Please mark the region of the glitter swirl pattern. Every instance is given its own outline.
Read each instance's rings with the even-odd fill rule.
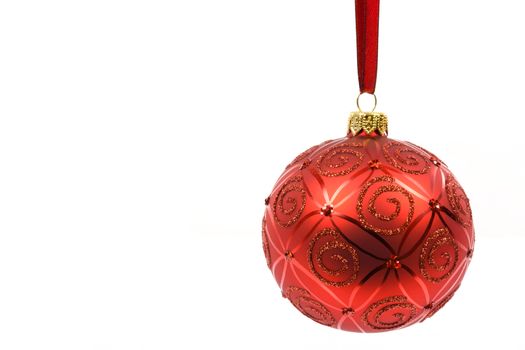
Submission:
[[[296,308],[302,313],[314,321],[327,326],[335,326],[335,319],[331,312],[323,305],[317,300],[313,299],[308,291],[302,288],[295,286],[291,286],[286,289],[285,295]]]
[[[398,296],[393,296],[382,299],[370,305],[361,316],[361,318],[365,324],[374,329],[381,330],[388,330],[401,327],[407,324],[415,317],[417,309],[413,304],[408,302],[406,297],[400,295]]]
[[[437,166],[446,165],[441,159],[431,152],[424,148],[420,146],[414,144],[410,142],[406,142],[406,143],[411,145],[411,146],[415,147],[424,153],[428,154],[430,162]]]
[[[419,267],[422,274],[426,279],[434,283],[438,283],[449,277],[456,268],[458,260],[458,246],[447,228],[441,228],[430,235],[426,240],[421,250],[419,261]]]
[[[400,142],[392,141],[383,145],[383,153],[388,162],[397,169],[410,174],[424,174],[428,172],[430,168],[430,163],[428,159],[416,149]]]
[[[455,179],[452,175],[448,175],[446,179],[446,189],[447,197],[451,206],[451,210],[455,215],[455,219],[465,227],[470,227],[472,224],[472,213],[469,200],[464,190]]]
[[[362,152],[363,145],[358,143],[343,143],[330,148],[322,154],[317,163],[317,168],[320,174],[324,176],[331,177],[343,176],[348,174],[357,169],[363,160],[364,156]]]
[[[271,265],[271,259],[270,250],[266,229],[266,220],[267,219],[263,218],[262,227],[262,246],[267,265],[270,269]]]
[[[414,200],[411,194],[404,188],[396,184],[393,178],[389,176],[380,176],[374,178],[364,185],[360,193],[357,202],[357,211],[359,219],[363,226],[378,233],[389,236],[398,234],[404,232],[410,223],[413,217],[415,208]],[[401,216],[403,205],[405,209]],[[381,201],[381,205],[378,205],[378,201]],[[388,213],[385,209],[388,205]],[[367,192],[372,192],[370,196]],[[364,202],[367,197],[367,203]]]
[[[275,220],[281,227],[288,227],[294,224],[302,214],[306,205],[306,193],[303,185],[302,176],[298,175],[291,178],[284,183],[279,190],[273,203],[273,207],[272,207]]]
[[[311,272],[325,284],[337,287],[342,287],[353,283],[357,277],[359,270],[359,258],[356,250],[342,238],[341,233],[331,228],[326,228],[321,231],[311,240],[308,251],[308,261]]]

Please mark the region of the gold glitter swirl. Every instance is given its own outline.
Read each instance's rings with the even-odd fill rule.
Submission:
[[[302,313],[314,321],[327,326],[334,326],[336,322],[334,317],[330,311],[323,305],[318,301],[312,298],[307,290],[295,286],[291,286],[286,289],[285,295],[296,308]]]
[[[288,227],[294,224],[302,214],[306,205],[306,192],[303,186],[303,180],[301,175],[295,176],[286,181],[281,187],[278,192],[273,203],[273,212],[276,222],[283,227]]]
[[[365,324],[374,329],[383,330],[388,330],[401,327],[411,321],[415,317],[417,308],[412,303],[408,302],[406,296],[391,296],[380,300],[370,305],[362,315],[361,318]]]
[[[383,154],[389,163],[396,168],[404,172],[412,174],[424,174],[428,172],[430,168],[429,160],[422,154],[414,148],[410,146],[397,141],[391,141],[383,145]]]
[[[434,283],[438,283],[450,276],[457,266],[458,258],[458,247],[454,239],[447,228],[441,228],[434,232],[426,239],[421,251],[419,261],[419,267],[422,274],[426,279]]]
[[[266,230],[266,221],[265,217],[263,217],[262,228],[262,246],[266,261],[268,267],[270,268],[271,266],[271,257],[270,252],[269,243]]]
[[[322,155],[318,160],[317,167],[321,175],[329,177],[343,176],[348,174],[358,168],[364,158],[364,154],[358,150],[362,149],[364,145],[357,143],[343,143],[330,148],[325,152]]]
[[[464,226],[468,228],[472,225],[472,213],[468,197],[463,189],[455,179],[452,175],[448,174],[446,178],[445,186],[448,200],[451,206],[451,210],[455,215],[454,219]]]
[[[342,238],[341,233],[331,228],[326,228],[316,234],[310,243],[308,253],[308,260],[310,269],[315,276],[324,283],[331,286],[340,287],[348,285],[356,280],[359,269],[359,258],[356,250]]]
[[[379,176],[369,181],[361,190],[357,202],[357,210],[361,224],[366,228],[378,233],[389,236],[398,234],[405,231],[413,217],[415,209],[415,203],[411,194],[404,188],[394,183],[394,179],[389,176]],[[380,186],[374,191],[370,197],[365,212],[363,208],[365,197],[371,187],[382,182],[387,183]],[[385,200],[386,204],[382,203],[378,206],[378,199],[389,193],[392,195]],[[402,212],[402,199],[407,207],[405,211],[406,216],[404,220],[400,216]],[[367,217],[371,215],[377,221],[382,223],[379,225],[373,225]],[[385,212],[389,203],[393,209],[390,213]]]

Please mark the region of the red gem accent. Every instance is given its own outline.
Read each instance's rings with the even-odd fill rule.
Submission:
[[[321,208],[320,213],[321,215],[330,217],[332,215],[334,208],[331,204],[326,204]]]
[[[382,164],[378,161],[380,160],[374,159],[376,160],[370,160],[368,164],[370,168],[375,169],[379,169],[381,165]]]
[[[354,309],[349,307],[350,308],[343,308],[342,310],[342,314],[345,315],[352,315],[356,312],[355,311]]]
[[[431,310],[434,306],[435,305],[431,302],[430,304],[424,306],[424,309],[427,310]]]
[[[386,263],[386,267],[390,269],[398,269],[402,266],[397,256],[391,256],[390,259],[388,259]]]
[[[311,163],[311,160],[308,159],[304,161],[300,167],[301,170],[303,170],[308,167]]]
[[[432,156],[431,155],[430,161],[436,166],[440,166],[441,164],[440,162],[436,157]]]
[[[440,205],[438,201],[434,199],[431,199],[428,203],[432,210],[437,211],[441,209]]]

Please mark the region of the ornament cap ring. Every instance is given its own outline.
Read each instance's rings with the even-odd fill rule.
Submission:
[[[386,136],[388,133],[388,120],[387,116],[383,113],[379,112],[364,112],[360,111],[358,112],[352,112],[349,119],[348,124],[348,133],[355,136],[363,132],[364,134],[369,135],[377,135]]]
[[[373,93],[363,92],[359,94],[356,100],[356,102],[359,112],[366,112],[364,111],[363,111],[360,105],[360,100],[363,95],[368,95],[372,96],[373,100],[373,106],[371,110],[368,112],[374,112],[376,108],[377,104],[377,98],[375,94]]]

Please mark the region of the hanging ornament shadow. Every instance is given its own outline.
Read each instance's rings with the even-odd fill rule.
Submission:
[[[465,192],[448,167],[435,155],[411,143],[388,138],[388,118],[384,113],[361,111],[358,100],[359,111],[351,113],[346,136],[311,147],[296,157],[285,169],[266,200],[262,228],[263,251],[268,265],[284,297],[304,315],[323,325],[354,332],[380,332],[403,328],[431,317],[450,300],[459,287],[472,257],[474,246],[474,233],[471,208]],[[377,49],[379,0],[356,0],[358,70],[361,93],[374,94],[377,68]]]

